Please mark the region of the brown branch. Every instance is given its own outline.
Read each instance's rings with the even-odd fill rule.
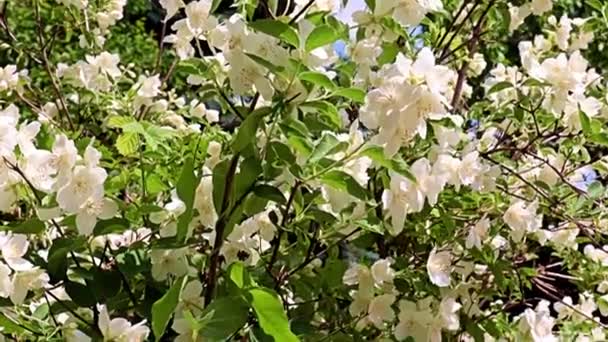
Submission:
[[[210,258],[209,267],[205,281],[206,283],[204,301],[206,307],[211,301],[213,297],[215,288],[217,281],[217,273],[220,261],[220,252],[224,239],[224,232],[229,219],[229,214],[230,196],[234,179],[237,169],[238,161],[241,154],[237,153],[231,158],[224,185],[223,197],[219,213],[220,213],[215,229],[216,237],[215,235],[214,246]]]
[[[74,132],[74,125],[71,119],[65,99],[61,91],[60,86],[56,79],[53,71],[48,57],[47,46],[45,42],[44,43],[42,20],[40,16],[40,10],[38,1],[36,1],[35,8],[36,21],[37,25],[38,40],[40,45],[42,57],[43,66],[51,81],[52,87],[55,94],[59,100],[60,104],[60,108],[68,122],[70,129]]]
[[[473,57],[473,56],[477,50],[482,31],[482,26],[486,16],[491,8],[495,2],[495,0],[492,0],[481,15],[476,25],[473,30],[472,38],[469,42],[469,59]],[[462,66],[458,72],[458,76],[452,100],[451,101],[451,105],[455,113],[458,109],[458,106],[464,83],[466,79],[466,73],[469,65],[469,61],[468,59],[464,61]]]

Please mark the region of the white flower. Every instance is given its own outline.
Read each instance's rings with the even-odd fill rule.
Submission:
[[[45,271],[37,267],[24,271],[15,272],[13,276],[10,297],[11,301],[15,304],[21,304],[25,299],[29,291],[43,288],[49,282],[49,278]]]
[[[166,12],[166,17],[165,15],[164,21],[166,21],[174,16],[178,12],[180,8],[184,7],[184,4],[182,0],[159,0],[160,5],[164,8]]]
[[[509,31],[512,32],[518,28],[531,13],[530,4],[525,4],[519,7],[513,6],[508,2],[510,17]]]
[[[32,264],[23,258],[27,251],[29,246],[29,242],[26,235],[18,234],[13,234],[0,237],[0,245],[4,261],[15,271],[23,271],[33,268]]]
[[[187,283],[184,287],[180,295],[180,301],[175,311],[177,316],[181,316],[184,310],[188,310],[192,313],[199,313],[200,309],[204,307],[204,299],[201,295],[203,288],[201,282],[197,280],[194,280]]]
[[[13,291],[13,285],[10,277],[11,273],[11,269],[6,265],[5,264],[0,262],[0,297],[4,298],[8,298]]]
[[[511,228],[511,235],[515,241],[521,241],[526,233],[532,233],[537,231],[542,225],[542,215],[537,215],[538,202],[534,202],[527,204],[523,201],[517,200],[511,204],[511,205],[503,215],[503,219],[507,225]]]
[[[454,298],[450,297],[446,297],[442,299],[439,308],[440,315],[443,327],[447,330],[452,331],[457,331],[460,327],[459,315],[458,312],[462,306],[461,304],[457,302]]]
[[[105,305],[98,304],[97,306],[99,313],[99,317],[98,326],[105,341],[142,342],[148,337],[150,331],[146,324],[145,320],[133,325],[125,318],[117,318],[111,319]]]
[[[189,320],[185,318],[174,318],[171,328],[179,335],[173,340],[176,342],[204,342],[204,338],[199,333],[197,330],[193,330],[193,326]],[[194,338],[196,335],[196,339]]]
[[[469,64],[469,70],[471,75],[474,76],[479,76],[485,69],[487,65],[483,54],[477,53],[475,53],[472,58]]]
[[[111,54],[107,52],[103,52],[96,56],[86,56],[87,62],[93,66],[99,69],[99,71],[106,74],[114,79],[120,76],[121,72],[118,66],[120,59],[118,54]]]
[[[430,300],[426,299],[416,303],[406,300],[400,301],[398,318],[399,322],[395,328],[394,334],[397,340],[403,340],[410,336],[414,338],[414,341],[429,341],[431,330],[431,325],[435,318],[435,314],[431,311],[430,304]]]
[[[187,248],[182,248],[178,249],[152,249],[149,254],[151,259],[152,267],[151,273],[153,278],[158,281],[162,281],[166,279],[168,275],[173,275],[177,277],[181,276],[187,273],[188,267],[186,258]]]
[[[390,189],[385,189],[382,196],[383,208],[389,211],[391,218],[391,234],[396,235],[402,231],[406,216],[408,212],[413,211],[410,207],[419,208],[424,200],[423,194],[416,190],[412,182],[403,176],[395,173],[391,173],[391,178]]]
[[[190,111],[190,115],[197,118],[205,118],[209,123],[213,123],[219,121],[219,113],[217,110],[207,109],[204,103],[198,103],[198,101],[193,101]]]
[[[17,195],[15,191],[12,186],[8,185],[0,185],[0,212],[10,212],[13,205],[17,199]]]
[[[7,65],[0,69],[0,91],[12,90],[16,88],[18,84],[19,80],[19,75],[17,72],[17,67],[14,65]]]
[[[376,297],[373,299],[371,301],[368,308],[368,314],[367,318],[373,325],[379,329],[383,329],[385,326],[385,322],[391,322],[395,317],[394,311],[391,307],[394,302],[396,298],[395,295],[389,294],[385,294]]]
[[[418,25],[427,13],[443,10],[443,6],[441,0],[403,0],[399,1],[389,0],[378,0],[376,6],[383,9],[381,12],[389,12],[388,9],[393,8],[393,16],[397,22],[405,26],[413,26]]]
[[[155,75],[150,77],[141,77],[138,83],[137,95],[144,98],[152,98],[158,95],[160,92],[161,81],[159,75]]]
[[[540,15],[551,10],[553,6],[553,1],[555,0],[532,0],[530,4],[530,7],[532,14],[536,15]]]
[[[96,166],[101,156],[99,152],[89,145],[85,151],[85,165],[79,165],[74,168],[74,172],[69,182],[59,189],[57,193],[57,201],[60,207],[69,213],[74,213],[78,212],[84,203],[91,197],[99,197],[100,194],[103,194],[103,184],[108,175],[103,168]]]
[[[210,172],[221,160],[222,144],[216,141],[210,141],[207,148],[207,152],[209,155],[205,161],[205,167],[207,168],[202,171],[205,173],[205,171]]]
[[[18,134],[17,130],[14,125],[7,122],[0,116],[0,157],[3,157],[12,155],[14,150],[18,143]]]
[[[199,220],[204,226],[209,227],[213,226],[217,220],[217,216],[213,200],[213,184],[211,175],[212,171],[205,167],[203,170],[203,176],[196,190],[194,202],[194,206],[197,210],[199,215]]]
[[[446,287],[450,285],[450,276],[452,267],[451,264],[452,257],[449,251],[445,251],[437,252],[435,247],[431,252],[427,261],[427,272],[432,283],[440,287]]]
[[[76,225],[80,234],[87,236],[93,233],[94,228],[98,218],[106,220],[115,216],[118,211],[118,205],[112,200],[104,197],[100,194],[94,194],[94,195],[86,199],[84,203],[81,205],[76,214]]]
[[[27,155],[36,149],[35,148],[33,141],[36,137],[40,131],[41,123],[36,121],[33,122],[21,124],[18,132],[17,139],[20,150],[22,154]]]
[[[210,12],[213,2],[212,0],[201,0],[199,1],[194,1],[187,4],[185,10],[187,18],[187,23],[188,27],[194,36],[197,37],[202,34],[216,27],[218,23],[216,18],[210,15]]]
[[[395,276],[395,271],[391,267],[391,260],[385,259],[380,259],[373,264],[371,268],[371,272],[375,282],[377,286],[381,286],[385,283],[391,283]]]
[[[519,323],[519,328],[521,333],[535,342],[557,342],[558,340],[552,333],[552,331],[555,321],[553,317],[551,317],[549,309],[549,302],[542,300],[537,306],[536,310],[528,309],[520,316]]]
[[[470,228],[469,233],[466,240],[465,245],[468,249],[472,248],[473,246],[481,250],[482,245],[484,241],[488,236],[490,225],[490,220],[487,218],[483,218]]]
[[[267,71],[261,66],[252,60],[252,59],[241,52],[234,52],[229,59],[230,61],[231,67],[228,72],[228,76],[230,80],[230,84],[232,88],[237,95],[246,95],[253,92],[254,90],[260,93],[264,99],[271,100],[274,93],[274,90],[267,76]]]

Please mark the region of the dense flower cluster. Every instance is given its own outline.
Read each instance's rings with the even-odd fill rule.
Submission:
[[[342,0],[297,0],[280,14],[277,2],[235,1],[232,14],[218,13],[219,0],[160,0],[163,27],[156,68],[141,73],[105,47],[114,25],[123,18],[127,1],[35,0],[38,48],[22,50],[2,17],[7,49],[19,52],[20,58],[0,69],[0,333],[20,340],[117,341],[315,340],[440,341],[604,341],[608,311],[608,223],[605,212],[607,160],[603,152],[608,143],[606,82],[587,52],[598,48],[592,28],[599,26],[595,11],[589,18],[571,18],[559,0],[503,1],[375,0],[352,14],[351,26],[336,19]],[[46,36],[41,10],[50,10],[77,39],[78,59],[52,50],[54,36]],[[339,40],[347,46],[342,55],[332,45]],[[528,38],[513,44],[508,35]]]

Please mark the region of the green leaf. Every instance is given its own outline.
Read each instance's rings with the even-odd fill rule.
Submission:
[[[323,47],[336,41],[339,37],[339,33],[335,29],[328,25],[320,25],[315,28],[309,35],[305,43],[305,51],[309,52],[319,47]]]
[[[361,200],[367,200],[367,194],[366,189],[361,186],[352,176],[342,171],[333,170],[326,173],[321,176],[320,181],[338,190],[346,192],[357,198]]]
[[[223,297],[214,299],[211,303],[203,312],[202,315],[204,317],[203,326],[199,333],[203,338],[204,341],[224,341],[247,323],[249,308],[248,304],[239,296],[233,297]]]
[[[300,340],[291,332],[288,319],[285,313],[281,302],[277,295],[273,291],[263,288],[255,288],[248,291],[250,303],[255,312],[261,327],[265,333],[273,337],[275,341],[288,342],[295,342]]]
[[[72,300],[75,303],[81,307],[90,307],[96,304],[97,300],[89,287],[79,283],[71,281],[64,281],[64,287],[66,292]]]
[[[594,134],[588,138],[593,142],[604,146],[608,146],[608,133],[602,132],[600,133]]]
[[[273,64],[265,59],[258,56],[254,54],[246,53],[245,53],[250,59],[264,67],[273,73],[277,75],[282,75],[286,69],[282,66]]]
[[[317,144],[312,152],[309,157],[308,162],[312,164],[316,163],[327,155],[331,151],[335,149],[340,143],[340,142],[334,135],[330,133],[324,132],[324,133],[320,140]]]
[[[541,87],[550,86],[550,84],[539,80],[534,78],[529,78],[521,84],[523,85],[521,86],[534,87]]]
[[[45,223],[36,218],[31,219],[23,222],[19,222],[14,225],[4,226],[0,227],[0,230],[10,231],[16,234],[38,234],[45,231]]]
[[[589,135],[593,133],[591,127],[591,123],[589,118],[584,112],[580,111],[579,112],[579,116],[583,133],[586,135]]]
[[[220,5],[221,4],[223,0],[213,0],[211,8],[209,12],[210,13],[214,13]]]
[[[112,116],[108,119],[107,125],[111,128],[121,128],[126,125],[129,124],[136,122],[135,118],[130,116]]]
[[[127,132],[120,135],[116,141],[115,145],[119,153],[124,156],[128,156],[133,154],[138,151],[140,144],[140,139],[138,134],[133,132]]]
[[[295,29],[283,22],[277,20],[267,19],[262,19],[249,23],[249,26],[256,30],[264,33],[279,39],[287,43],[292,46],[297,48],[299,45],[299,37]]]
[[[604,192],[604,188],[601,183],[597,181],[594,181],[588,186],[587,191],[587,195],[592,199],[597,199],[601,197],[602,196]]]
[[[4,314],[0,312],[0,326],[2,329],[3,336],[10,334],[14,334],[21,337],[25,338],[29,333],[27,330],[11,319]]]
[[[583,2],[588,5],[590,7],[599,12],[602,12],[603,6],[601,1],[599,0],[587,0]]]
[[[359,103],[363,103],[365,100],[365,93],[363,90],[356,88],[340,88],[333,93],[334,96],[339,96],[347,98],[355,102]]]
[[[129,229],[130,225],[130,221],[126,219],[120,218],[113,218],[111,219],[98,221],[95,227],[93,232],[94,236],[106,235],[107,234],[124,232],[125,230]]]
[[[271,109],[267,107],[256,110],[252,113],[242,122],[236,135],[232,143],[232,148],[235,153],[243,151],[247,146],[255,141],[255,137],[257,129],[261,121],[264,117],[270,113]]]
[[[66,275],[67,269],[67,256],[71,251],[76,252],[83,246],[86,240],[81,236],[76,238],[59,238],[54,240],[49,250],[47,262],[47,270],[53,284],[61,280],[67,279]]]
[[[194,163],[192,157],[189,157],[185,160],[181,175],[176,186],[176,190],[179,197],[184,203],[186,207],[185,212],[178,218],[177,231],[177,237],[178,241],[185,241],[187,237],[188,228],[193,216],[193,207],[196,189],[198,185],[199,179],[194,172]]]
[[[503,81],[495,84],[487,91],[486,95],[489,95],[502,90],[513,87],[513,84],[507,81]]]
[[[168,323],[174,311],[177,306],[182,289],[186,282],[187,278],[186,277],[178,278],[171,287],[165,294],[165,295],[155,302],[152,306],[151,312],[152,314],[152,329],[156,341],[159,341],[164,334]]]
[[[366,148],[361,152],[361,156],[366,156],[370,158],[376,164],[386,168],[399,174],[409,179],[414,182],[417,182],[414,176],[409,170],[409,168],[405,162],[401,160],[395,159],[387,158],[382,147],[378,146],[371,146]]]
[[[185,73],[189,75],[194,75],[203,76],[207,73],[208,68],[204,61],[199,58],[193,58],[185,60],[179,62],[176,68],[176,71]]]
[[[336,87],[335,83],[327,76],[323,73],[310,71],[306,71],[299,74],[300,80],[306,81],[318,86],[322,88],[330,89],[335,89]]]
[[[286,202],[285,196],[283,194],[278,188],[268,185],[257,185],[253,190],[254,194],[259,197],[275,202],[279,204],[285,204]]]

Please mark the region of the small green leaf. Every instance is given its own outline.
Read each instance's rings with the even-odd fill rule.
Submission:
[[[495,84],[487,91],[486,95],[489,95],[503,90],[508,88],[512,88],[513,86],[513,84],[507,81],[503,81]]]
[[[342,171],[333,170],[321,175],[320,181],[338,190],[346,192],[357,198],[361,200],[367,200],[367,193],[365,189],[350,175]]]
[[[121,128],[126,125],[132,123],[136,121],[134,117],[128,116],[112,116],[108,119],[107,125],[111,128]]]
[[[47,270],[51,279],[51,283],[55,283],[58,281],[67,279],[66,275],[68,263],[67,257],[70,252],[77,252],[83,246],[86,241],[84,237],[70,238],[59,238],[54,240],[49,250],[47,262]]]
[[[363,103],[365,100],[365,93],[363,90],[356,88],[340,88],[333,93],[333,95],[338,96],[344,97],[358,103]]]
[[[521,84],[523,85],[521,86],[534,87],[542,87],[549,86],[551,85],[547,83],[534,78],[529,78]]]
[[[335,29],[328,25],[320,25],[315,28],[309,35],[305,43],[305,51],[309,52],[319,47],[322,47],[330,44],[336,41],[339,37],[339,33],[335,31]]]
[[[279,39],[287,43],[292,46],[297,48],[299,45],[299,37],[295,29],[287,24],[277,20],[267,19],[262,19],[249,23],[249,26],[256,30],[264,33]]]
[[[159,341],[164,334],[168,323],[174,311],[177,306],[182,289],[186,281],[187,277],[181,277],[175,281],[169,290],[165,294],[165,295],[155,302],[152,306],[151,312],[152,314],[152,329],[156,341]]]
[[[120,218],[110,218],[112,219],[98,221],[95,227],[93,232],[94,236],[106,235],[107,234],[125,232],[130,226],[130,221],[126,219]]]
[[[273,64],[265,59],[258,56],[254,54],[246,53],[245,53],[250,59],[264,67],[273,73],[277,75],[282,75],[286,69],[282,66]]]
[[[587,195],[592,199],[596,199],[600,198],[603,194],[604,192],[604,188],[601,183],[597,181],[592,181],[587,188]]]
[[[213,0],[212,3],[211,9],[210,9],[209,13],[214,13],[218,8],[222,2],[224,0]]]
[[[386,168],[395,172],[409,179],[414,182],[416,182],[416,180],[412,173],[409,170],[409,168],[405,162],[401,160],[395,159],[387,158],[382,147],[378,146],[371,146],[366,148],[361,152],[361,156],[366,156],[370,158],[376,164]]]
[[[81,307],[90,307],[96,304],[97,300],[89,287],[79,283],[71,281],[64,281],[64,287],[66,292],[72,300],[73,302],[77,304]]]
[[[208,307],[202,312],[203,320],[203,325],[199,333],[204,341],[224,341],[247,323],[249,308],[248,304],[240,297],[223,297],[214,299]]]
[[[257,185],[253,190],[254,194],[259,197],[275,202],[279,204],[285,204],[286,202],[285,196],[283,194],[278,188],[268,185]]]
[[[12,225],[0,227],[0,230],[10,231],[16,234],[38,234],[45,231],[45,223],[36,218],[32,218],[32,219]]]
[[[3,313],[0,313],[0,327],[2,327],[3,336],[10,334],[14,334],[17,336],[23,337],[28,336],[28,331]]]
[[[300,340],[294,335],[290,329],[288,319],[285,313],[281,302],[277,295],[273,291],[263,288],[255,288],[248,291],[250,303],[255,312],[261,327],[265,333],[273,337],[275,341],[288,342],[296,342]]]
[[[329,77],[322,73],[310,71],[306,71],[299,74],[300,80],[306,81],[318,86],[324,88],[331,90],[336,88],[335,84]]]
[[[579,116],[583,133],[586,135],[589,135],[593,133],[591,127],[591,123],[589,118],[584,112],[580,111],[579,112]]]
[[[340,142],[334,135],[330,133],[324,132],[324,133],[320,140],[316,145],[309,157],[308,162],[312,164],[316,163],[323,158],[327,156],[328,153],[336,148],[340,143]]]
[[[138,134],[133,132],[127,132],[120,135],[116,141],[116,147],[119,153],[124,156],[128,156],[133,154],[138,151],[140,144],[140,139]]]
[[[594,134],[588,138],[593,142],[604,146],[608,146],[608,133],[602,132],[600,133]]]
[[[185,212],[178,218],[177,231],[177,237],[178,241],[183,241],[187,238],[188,228],[193,216],[193,207],[196,189],[198,185],[199,178],[194,174],[194,163],[192,157],[188,157],[184,163],[181,175],[176,186],[176,190],[179,197],[184,203],[186,207]]]
[[[257,110],[252,113],[242,122],[236,135],[232,143],[232,148],[235,153],[241,152],[243,150],[250,144],[255,141],[255,135],[258,127],[261,121],[264,117],[270,113],[270,108],[266,107]]]
[[[203,76],[207,73],[208,68],[204,61],[199,58],[193,58],[185,60],[179,62],[176,68],[176,71],[185,73],[189,75],[194,75]]]

